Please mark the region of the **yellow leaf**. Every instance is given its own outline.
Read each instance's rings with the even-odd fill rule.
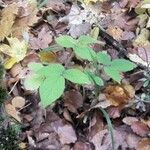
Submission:
[[[13,58],[6,59],[4,62],[4,68],[6,69],[8,69],[12,68],[15,63],[16,63],[16,59],[12,57]]]
[[[99,0],[84,0],[84,3],[88,5],[90,2],[97,2]]]
[[[38,54],[41,62],[44,63],[45,62],[49,63],[56,62],[57,61],[57,57],[55,53],[51,52],[41,51],[42,52],[38,52],[40,53]]]
[[[0,51],[9,56],[10,56],[10,59],[6,59],[5,64],[4,62],[4,66],[7,68],[5,69],[10,69],[14,64],[20,62],[18,61],[24,60],[22,59],[26,56],[27,48],[27,43],[23,40],[24,41],[20,41],[16,38],[7,38],[7,39],[9,43],[9,45],[4,44],[0,45]]]
[[[17,5],[14,3],[7,6],[7,7],[2,10],[1,14],[0,29],[0,41],[4,40],[5,36],[6,37],[11,33],[12,27],[14,23],[14,21],[16,17],[16,15],[18,11]]]

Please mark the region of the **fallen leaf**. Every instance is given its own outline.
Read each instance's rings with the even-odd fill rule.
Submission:
[[[119,41],[119,39],[120,41],[123,33],[123,29],[122,31],[119,27],[110,25],[111,26],[108,26],[107,30],[106,30],[108,34],[109,34],[115,39]]]
[[[134,97],[135,93],[135,92],[134,88],[130,85],[109,85],[105,88],[104,93],[106,96],[108,101],[109,100],[111,103],[111,105],[116,106],[117,106],[127,103],[129,99]]]
[[[28,32],[31,26],[33,26],[39,19],[39,17],[37,17],[38,8],[37,7],[37,1],[33,0],[34,1],[27,1],[26,3],[23,1],[19,3],[23,3],[18,5],[23,5],[19,8],[24,8],[24,9],[26,13],[26,15],[24,16],[18,16],[18,17],[15,21],[14,25],[13,26],[12,35],[15,37],[20,38],[18,39],[22,38],[22,36],[24,32]]]
[[[94,3],[98,1],[99,0],[84,0],[84,3],[88,5],[89,4],[92,2],[94,2]]]
[[[149,39],[150,35],[150,31],[148,29],[144,28],[143,28],[140,33],[136,38],[133,43],[134,46],[137,47],[150,47],[150,43]]]
[[[41,62],[44,63],[52,63],[57,62],[57,57],[55,53],[47,51],[40,51],[38,54],[39,57]]]
[[[92,150],[92,148],[91,144],[87,142],[78,141],[74,144],[73,149],[74,150]]]
[[[74,113],[77,113],[77,109],[81,107],[82,107],[83,103],[83,98],[80,92],[73,90],[65,92],[64,97],[64,107],[65,105],[68,109],[70,111]]]
[[[60,140],[60,141],[64,146],[64,144],[68,144],[75,143],[75,142],[77,139],[76,134],[74,130],[71,125],[67,124],[66,125],[58,127],[58,131],[57,132],[59,136]]]
[[[124,117],[126,118],[122,118],[124,119],[122,120],[125,124],[130,126],[135,122],[140,121],[135,117]]]
[[[148,126],[150,129],[150,118],[146,120],[142,119],[141,118],[141,122],[142,122]]]
[[[21,108],[25,106],[25,99],[24,98],[20,96],[18,96],[14,97],[11,101],[12,105],[16,108]]]
[[[16,38],[8,38],[7,36],[7,39],[9,43],[9,45],[5,44],[1,44],[0,47],[0,51],[9,56],[11,57],[5,61],[4,66],[6,69],[10,69],[14,64],[19,62],[20,61],[26,56],[27,48],[27,44],[24,40],[20,41]]]
[[[137,148],[137,150],[150,150],[150,138],[144,138],[138,143]]]
[[[5,104],[5,109],[8,115],[9,115],[15,119],[19,122],[21,122],[21,117],[20,119],[19,113],[14,106],[8,103],[9,104]]]
[[[23,69],[23,68],[20,63],[15,64],[11,69],[10,72],[11,76],[15,78],[17,76],[18,76]]]
[[[24,40],[20,41],[16,38],[7,38],[7,39],[9,43],[9,45],[5,44],[0,45],[0,51],[9,56],[10,56],[10,59],[7,59],[4,64],[4,66],[6,69],[10,69],[14,64],[19,62],[20,61],[26,56],[27,48],[27,44]]]
[[[139,121],[136,122],[134,122],[131,126],[131,130],[132,128],[133,132],[142,137],[146,136],[150,131],[149,127],[145,124]]]
[[[12,27],[15,21],[16,16],[18,11],[18,7],[17,7],[16,3],[12,3],[14,4],[11,4],[4,8],[1,13],[0,29],[0,41],[4,40],[4,38],[8,36],[8,34],[9,36],[12,30]]]
[[[122,150],[129,149],[135,149],[140,138],[134,134],[132,134],[126,131],[124,131],[121,129],[115,129],[114,128],[113,133],[115,144],[115,150],[122,149]],[[111,138],[109,134],[108,129],[107,131],[106,129],[96,133],[94,137],[91,139],[90,140],[94,145],[95,146],[95,150],[112,150],[112,147]]]
[[[29,43],[31,49],[37,49],[35,50],[39,49],[42,49],[47,48],[52,41],[52,32],[51,31],[47,31],[46,28],[42,28],[42,30],[38,33],[38,37],[36,38],[37,37],[30,38]]]
[[[112,106],[107,109],[110,119],[111,118],[115,119],[120,117],[121,113],[121,109],[118,107],[116,107]]]

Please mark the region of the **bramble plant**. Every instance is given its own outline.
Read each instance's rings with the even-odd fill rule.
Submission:
[[[88,60],[97,64],[98,63],[103,65],[104,72],[110,77],[114,80],[120,83],[121,79],[120,73],[122,72],[126,72],[134,69],[136,66],[135,64],[125,59],[116,59],[111,61],[110,57],[109,56],[106,52],[101,52],[95,53],[95,51],[88,45],[95,43],[99,43],[98,41],[88,36],[83,35],[78,38],[80,39],[74,39],[70,36],[64,35],[65,36],[61,36],[56,39],[56,42],[60,45],[66,48],[72,48],[76,55],[81,58],[84,59]]]
[[[31,90],[38,90],[39,88],[39,93],[41,98],[41,102],[44,107],[48,106],[49,105],[55,101],[63,94],[65,87],[65,80],[68,80],[76,84],[82,85],[87,84],[91,84],[99,86],[103,86],[103,80],[100,78],[98,73],[94,73],[87,70],[82,71],[78,69],[70,69],[64,68],[64,66],[60,64],[50,64],[46,66],[45,66],[40,63],[32,63],[28,65],[28,66],[32,73],[31,75],[27,77],[24,83],[26,89]],[[135,68],[136,66],[135,64],[127,60],[123,59],[119,59],[111,60],[108,54],[104,52],[100,52],[96,53],[89,45],[95,43],[99,43],[100,42],[96,40],[89,36],[81,35],[78,39],[74,39],[70,36],[65,35],[57,38],[56,39],[57,44],[58,44],[63,47],[68,48],[72,48],[77,57],[79,57],[83,59],[92,62],[97,71],[99,72],[98,67],[97,67],[100,63],[103,67],[104,72],[114,80],[120,83],[121,79],[120,73],[129,71]]]

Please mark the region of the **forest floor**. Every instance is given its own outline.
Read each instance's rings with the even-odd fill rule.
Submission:
[[[150,0],[58,0],[0,0],[0,57],[1,59],[0,72],[0,150],[17,150],[21,149],[30,150],[131,150],[150,150],[150,46]],[[81,84],[85,78],[72,76],[64,78],[70,80],[65,83],[61,94],[58,93],[62,86],[60,82],[53,82],[51,77],[50,84],[45,85],[42,92],[39,92],[41,87],[41,82],[38,78],[26,81],[36,68],[30,64],[34,63],[42,66],[43,68],[52,64],[59,64],[65,68],[79,69],[82,74],[88,69],[90,72],[94,72],[94,65],[87,54],[86,50],[78,53],[70,46],[75,39],[79,39],[85,35],[84,43],[88,43],[94,54],[101,54],[102,58],[96,66],[100,69],[99,74],[95,79],[96,85],[90,84]],[[125,62],[118,64],[117,68],[120,68],[117,73],[112,70],[110,66],[104,66],[110,61],[116,60],[123,60]],[[136,64],[132,68],[127,63],[131,64]],[[62,37],[62,41],[59,41],[59,37]],[[95,43],[90,41],[95,39]],[[106,71],[106,67],[111,69]],[[26,87],[30,86],[30,90]]]

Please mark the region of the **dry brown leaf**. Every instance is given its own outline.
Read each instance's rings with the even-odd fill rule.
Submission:
[[[27,9],[26,16],[22,17],[21,15],[20,19],[18,15],[18,19],[15,22],[13,26],[13,28],[12,35],[18,38],[21,38],[24,32],[29,32],[27,31],[31,28],[28,27],[32,26],[38,21],[39,17],[37,17],[38,8],[37,7],[37,3],[35,2],[32,3],[28,2],[29,3],[25,6],[28,7],[23,9]]]
[[[147,120],[142,119],[140,120],[150,128],[150,118]]]
[[[11,101],[12,105],[16,108],[21,108],[25,106],[25,99],[24,98],[20,96],[18,96],[14,97]]]
[[[5,109],[8,115],[9,115],[15,119],[19,122],[21,122],[21,117],[20,119],[19,113],[15,108],[14,106],[8,103],[9,104],[5,104]]]
[[[73,90],[65,92],[64,97],[64,104],[68,109],[70,111],[74,113],[77,113],[77,109],[81,107],[82,107],[83,103],[83,98],[80,92]]]
[[[115,119],[120,117],[121,113],[119,112],[121,112],[121,108],[112,106],[110,107],[109,107],[107,111],[108,111],[109,117]]]
[[[58,127],[58,131],[57,131],[60,138],[60,142],[63,144],[66,144],[75,143],[75,142],[77,139],[76,134],[74,130],[71,125],[67,124],[69,125],[66,124],[66,125]]]
[[[12,27],[14,23],[18,10],[18,8],[16,4],[17,3],[14,3],[7,6],[7,7],[2,10],[1,14],[0,29],[0,41],[4,40],[4,38],[8,36],[11,32],[12,31]]]
[[[150,150],[150,138],[144,138],[138,143],[137,148],[137,150]]]
[[[134,122],[139,121],[136,117],[125,117],[125,119],[124,117],[122,121],[127,125],[131,126]]]
[[[74,145],[73,150],[92,150],[92,148],[91,144],[87,142],[77,141]]]
[[[141,136],[142,137],[146,136],[146,134],[147,136],[150,131],[150,128],[145,124],[139,121],[136,121],[138,122],[134,122],[131,126],[131,130],[132,129],[135,134],[136,132],[136,134]]]
[[[48,51],[42,51],[38,53],[39,57],[41,62],[43,63],[47,62],[45,63],[52,63],[53,61],[53,63],[56,62],[57,62],[57,55],[55,53]]]
[[[124,104],[128,102],[129,98],[133,98],[135,93],[135,92],[134,88],[130,85],[110,85],[106,87],[104,91],[105,96],[106,94],[107,100],[109,100],[111,103],[111,105],[116,106],[118,106]]]
[[[47,48],[52,41],[52,32],[51,31],[47,31],[47,30],[44,26],[38,34],[38,35],[37,39],[36,37],[30,38],[29,43],[31,49],[36,49],[37,50],[38,49],[42,49]]]
[[[113,132],[115,144],[115,150],[119,150],[119,149],[123,150],[130,149],[135,149],[139,140],[139,137],[134,134],[128,133],[130,132],[125,131],[122,129],[114,129]],[[112,147],[111,138],[109,134],[108,129],[107,131],[106,129],[96,133],[94,137],[91,139],[90,140],[94,145],[95,146],[95,150],[112,150]]]
[[[108,34],[110,34],[113,38],[117,40],[121,40],[122,35],[123,33],[123,29],[122,31],[119,27],[110,25],[107,30],[106,30]]]
[[[12,77],[15,77],[20,74],[20,73],[23,69],[23,68],[20,63],[15,64],[12,68],[11,67],[10,73]]]

